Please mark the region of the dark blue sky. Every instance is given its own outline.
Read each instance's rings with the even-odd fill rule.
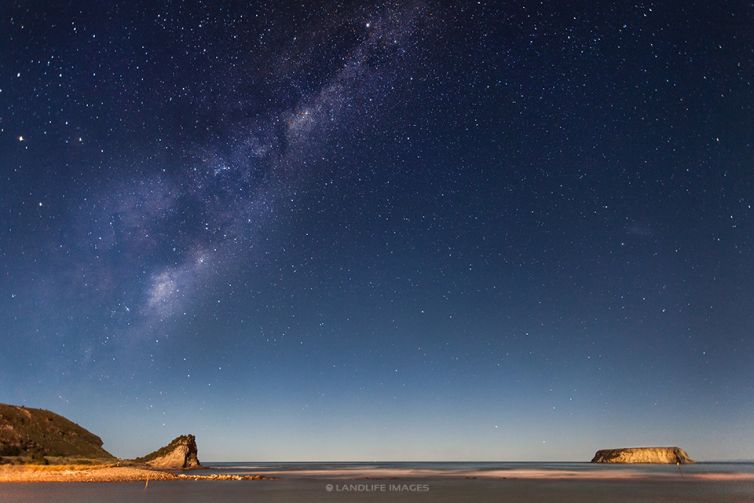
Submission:
[[[115,455],[137,456],[183,432],[197,433],[202,459],[588,460],[595,449],[625,445],[680,444],[696,459],[754,459],[754,352],[753,115],[754,8],[750,2],[683,2],[654,3],[532,2],[261,3],[145,2],[5,2],[0,10],[0,401],[52,409],[99,433]]]

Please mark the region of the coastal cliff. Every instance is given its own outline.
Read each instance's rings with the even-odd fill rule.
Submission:
[[[62,416],[47,410],[4,404],[0,404],[0,461],[16,462],[47,463],[47,457],[111,461],[115,457],[105,450],[101,438]]]
[[[183,435],[176,438],[167,445],[143,457],[133,460],[120,460],[105,450],[101,438],[66,418],[47,410],[4,404],[0,404],[0,464],[57,464],[72,465],[117,463],[121,466],[131,466],[135,464],[157,469],[188,469],[201,467],[198,458],[198,450],[194,435]]]
[[[186,469],[201,468],[198,458],[198,451],[194,435],[189,434],[177,437],[167,445],[145,456],[132,460],[137,463],[143,463],[151,467],[166,469]]]
[[[592,460],[591,463],[615,463],[638,464],[686,464],[693,463],[693,461],[684,450],[678,447],[640,447],[636,448],[625,448],[598,450]]]

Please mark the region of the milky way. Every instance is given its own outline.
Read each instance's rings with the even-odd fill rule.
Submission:
[[[107,284],[94,285],[98,295],[109,295],[112,303],[130,314],[129,329],[124,336],[153,337],[160,324],[181,313],[189,302],[206,301],[201,292],[210,284],[232,275],[238,260],[254,260],[254,242],[273,217],[282,197],[293,203],[299,190],[305,190],[337,158],[331,146],[337,131],[358,125],[379,114],[380,102],[388,96],[394,79],[410,77],[408,62],[416,61],[422,30],[428,30],[429,10],[422,4],[388,5],[351,12],[344,20],[326,21],[305,42],[303,49],[282,43],[274,59],[266,63],[265,78],[276,84],[261,116],[249,120],[251,106],[242,102],[219,103],[218,115],[222,117],[222,129],[208,142],[189,145],[193,155],[169,173],[144,175],[120,181],[116,187],[100,195],[95,219],[106,226],[94,245],[95,259],[113,248],[132,257],[122,268],[109,263],[104,266]],[[299,84],[301,70],[339,37],[346,39],[345,47],[329,56],[328,70],[313,87]],[[129,303],[116,286],[133,279],[135,271],[144,292],[133,292]],[[246,86],[246,69],[222,77],[235,91]],[[82,222],[88,229],[93,222]]]

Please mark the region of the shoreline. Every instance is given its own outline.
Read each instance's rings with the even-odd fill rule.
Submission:
[[[485,470],[445,470],[396,468],[282,470],[268,471],[261,474],[195,474],[157,469],[145,466],[89,465],[0,465],[0,483],[64,483],[87,482],[99,483],[118,482],[132,482],[198,480],[216,481],[229,480],[312,480],[369,481],[410,479],[433,480],[497,480],[564,481],[648,481],[754,482],[754,473],[662,473],[650,474],[636,470],[598,471],[531,469]]]
[[[0,465],[0,484],[9,483],[59,483],[90,482],[94,483],[125,482],[168,481],[181,480],[273,480],[277,477],[264,475],[246,475],[224,474],[197,475],[156,469],[147,467],[101,465]]]

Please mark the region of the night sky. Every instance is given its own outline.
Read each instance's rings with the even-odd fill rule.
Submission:
[[[6,1],[0,12],[0,401],[54,410],[97,432],[116,456],[140,456],[184,432],[197,434],[201,460],[588,460],[597,448],[643,445],[680,445],[696,459],[754,459],[754,147],[754,6],[749,2],[552,2],[356,2],[92,2]]]

